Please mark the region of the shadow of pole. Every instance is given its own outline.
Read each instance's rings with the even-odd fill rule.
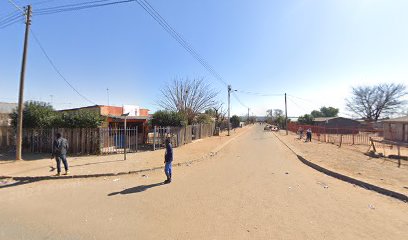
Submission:
[[[126,189],[122,191],[118,192],[113,192],[109,194],[108,195],[108,196],[112,196],[120,194],[126,195],[124,194],[129,194],[142,192],[150,188],[156,187],[159,186],[164,185],[163,181],[158,183],[146,185],[142,185]]]

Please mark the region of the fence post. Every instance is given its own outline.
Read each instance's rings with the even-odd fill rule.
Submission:
[[[341,147],[343,138],[343,135],[341,133],[340,138],[340,143],[339,147]]]
[[[356,144],[355,143],[355,134],[352,134],[352,145]]]
[[[156,143],[156,126],[154,126],[154,130],[153,145],[153,151],[157,150],[156,149],[155,145]]]
[[[136,153],[138,150],[138,126],[136,126]]]

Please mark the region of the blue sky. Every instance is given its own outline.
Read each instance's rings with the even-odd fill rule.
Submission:
[[[376,0],[293,0],[289,1],[185,0],[149,0],[155,8],[214,68],[234,89],[259,93],[277,94],[288,93],[288,116],[298,116],[323,106],[339,107],[341,114],[345,116],[344,101],[353,86],[387,82],[408,83],[408,13],[408,1]],[[99,104],[107,104],[106,88],[110,89],[110,103],[114,105],[133,104],[157,111],[156,100],[160,95],[159,91],[167,82],[180,77],[203,78],[212,83],[212,87],[220,91],[220,100],[226,103],[226,87],[210,74],[173,39],[138,5],[134,3],[36,17],[35,11],[40,8],[81,2],[86,0],[54,0],[37,5],[45,0],[14,0],[20,7],[32,2],[33,8],[32,28],[48,53],[62,73],[84,96]],[[25,99],[51,101],[51,94],[56,109],[90,105],[69,88],[53,70],[31,37],[29,45],[25,91]],[[0,101],[13,102],[17,101],[24,31],[24,23],[17,23],[0,31]],[[237,92],[239,99],[257,115],[264,115],[267,109],[284,108],[283,96],[264,97]],[[0,0],[0,19],[16,9],[6,0]],[[232,114],[246,114],[247,109],[232,97]]]

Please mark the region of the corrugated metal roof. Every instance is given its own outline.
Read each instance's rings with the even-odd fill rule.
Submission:
[[[17,103],[12,103],[0,102],[0,113],[12,113],[15,108],[17,107]]]
[[[341,117],[320,117],[318,118],[314,118],[314,120],[312,121],[318,122],[322,122],[333,119],[339,118]]]
[[[146,120],[152,118],[148,116],[128,116],[127,119],[130,120],[134,119],[137,120]],[[125,117],[124,116],[108,115],[103,115],[103,116],[112,118],[113,119],[125,119]]]
[[[383,120],[383,122],[408,122],[408,116],[404,116],[402,117],[395,118],[393,119]]]

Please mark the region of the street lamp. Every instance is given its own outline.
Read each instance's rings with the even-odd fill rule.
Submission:
[[[234,92],[238,90],[232,90],[231,85],[228,85],[228,132],[227,136],[230,136],[230,130],[231,126],[229,125],[231,125],[230,120],[230,95],[231,91],[235,91]]]
[[[127,118],[129,115],[129,113],[125,113],[127,114],[123,114],[120,116],[124,117],[124,160],[126,160],[127,146],[127,136],[126,132],[127,126],[126,127],[127,123]]]

